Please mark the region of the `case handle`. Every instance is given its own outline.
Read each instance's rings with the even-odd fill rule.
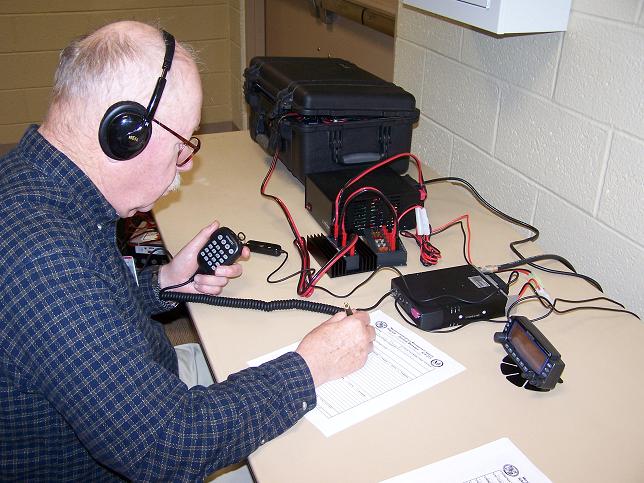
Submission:
[[[381,154],[377,152],[363,152],[361,153],[356,153],[346,154],[341,156],[341,164],[349,165],[365,163],[376,162],[381,160]]]

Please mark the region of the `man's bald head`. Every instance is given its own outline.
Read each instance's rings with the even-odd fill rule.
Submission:
[[[131,21],[124,21],[107,25],[90,34],[74,40],[61,54],[52,92],[52,105],[68,102],[73,99],[87,99],[98,94],[119,99],[134,97],[141,86],[134,82],[134,77],[138,72],[150,77],[150,70],[160,70],[159,58],[163,58],[165,47],[160,30],[147,24]],[[194,61],[193,53],[178,43],[175,55],[175,62]],[[150,84],[154,84],[156,77],[152,77]]]
[[[123,21],[110,24],[74,41],[62,51],[58,68],[55,75],[50,106],[44,123],[50,131],[62,130],[68,135],[76,122],[95,131],[103,114],[109,106],[120,101],[135,101],[146,107],[161,71],[161,62],[166,50],[161,31],[153,26],[133,21]],[[195,65],[193,50],[177,42],[172,68],[168,76],[169,80],[179,75],[186,64]]]
[[[152,123],[151,137],[143,150],[129,161],[116,161],[103,152],[99,143],[99,126],[109,108],[119,102],[136,102],[145,108],[149,103],[161,73],[166,46],[161,30],[143,23],[127,21],[110,24],[86,36],[76,40],[62,52],[59,67],[56,73],[51,104],[45,120],[39,130],[45,138],[81,168],[122,216],[130,216],[135,210],[149,210],[158,197],[168,190],[179,171],[190,169],[190,162],[179,169],[176,164],[182,141],[168,131]],[[154,117],[184,138],[189,139],[199,125],[202,99],[201,84],[197,67],[190,50],[177,42],[171,68],[167,74],[167,82]]]

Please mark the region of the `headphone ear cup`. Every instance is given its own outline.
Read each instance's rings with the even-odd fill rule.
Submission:
[[[128,160],[140,154],[145,148],[150,140],[152,129],[151,124],[147,118],[147,110],[140,104],[130,101],[123,101],[112,105],[106,112],[100,124],[98,136],[100,145],[104,153],[111,158],[117,160]]]

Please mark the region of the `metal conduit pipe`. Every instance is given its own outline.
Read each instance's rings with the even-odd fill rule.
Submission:
[[[394,37],[395,22],[395,18],[385,13],[357,4],[347,0],[319,0],[319,7],[324,18],[324,11],[332,12],[390,36]]]

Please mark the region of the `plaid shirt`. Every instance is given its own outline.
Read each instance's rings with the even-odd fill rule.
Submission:
[[[33,481],[96,481],[120,479],[178,481],[200,480],[216,469],[242,460],[261,444],[281,434],[315,406],[315,391],[308,367],[300,356],[292,352],[257,368],[246,369],[213,386],[188,389],[177,376],[177,357],[160,324],[149,318],[164,307],[152,288],[150,271],[144,271],[137,286],[121,257],[115,242],[116,211],[78,167],[46,141],[32,125],[16,149],[0,159],[0,291],[2,299],[0,306],[0,480]]]

